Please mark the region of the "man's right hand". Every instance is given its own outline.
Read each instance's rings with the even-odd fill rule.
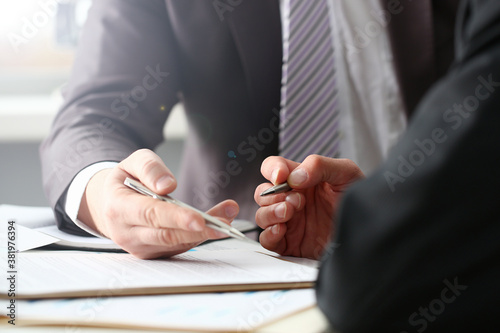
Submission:
[[[138,180],[155,192],[161,195],[170,194],[177,186],[176,180],[159,156],[146,148],[135,152],[112,169],[102,170],[92,177],[87,186],[80,205],[78,219],[93,229],[111,239],[125,250],[137,257],[146,259],[171,256],[185,251],[208,239],[216,239],[228,236],[205,226],[205,220],[196,212],[140,194],[124,185],[125,178],[130,177]],[[231,200],[227,200],[211,208],[208,213],[229,224],[237,216],[239,209],[237,203]]]
[[[260,242],[262,246],[281,255],[303,257],[319,259],[330,240],[330,236],[335,228],[334,218],[337,213],[343,191],[357,180],[364,178],[362,171],[353,161],[346,159],[337,159],[316,155],[310,155],[300,164],[278,156],[268,157],[262,164],[261,171],[263,176],[272,182],[259,185],[256,189],[254,197],[260,207],[256,214],[256,222],[263,230],[260,235]],[[292,187],[294,191],[265,196],[259,194],[274,185],[286,182]]]

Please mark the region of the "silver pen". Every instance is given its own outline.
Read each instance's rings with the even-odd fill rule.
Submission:
[[[273,186],[259,194],[261,195],[259,196],[265,196],[273,194],[283,193],[284,192],[291,191],[292,189],[287,182]]]
[[[187,208],[196,212],[200,214],[204,218],[206,222],[206,226],[210,228],[224,233],[233,238],[250,242],[254,242],[234,227],[230,226],[214,217],[187,204],[179,200],[173,198],[167,195],[159,195],[155,193],[138,181],[132,179],[127,177],[124,182],[125,185],[129,187],[142,194],[164,201],[177,205],[177,206]]]

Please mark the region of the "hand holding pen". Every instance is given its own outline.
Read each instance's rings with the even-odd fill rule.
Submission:
[[[124,182],[127,177],[137,180],[154,193],[163,196],[170,195],[176,188],[177,182],[174,176],[159,156],[152,151],[145,149],[136,151],[119,163],[108,163],[107,168],[97,172],[90,180],[85,190],[78,214],[78,219],[93,231],[113,240],[117,244],[126,251],[141,259],[148,259],[171,256],[188,250],[206,240],[224,238],[228,236],[227,232],[216,230],[207,226],[210,222],[200,213],[190,208],[156,199],[147,195],[143,195],[127,187]],[[237,215],[239,210],[238,204],[233,200],[226,200],[209,209],[206,213],[228,226]]]
[[[316,155],[310,155],[301,164],[279,157],[270,157],[263,162],[261,169],[262,175],[273,183],[264,183],[257,187],[254,197],[256,201],[260,206],[256,214],[257,224],[264,229],[260,236],[260,242],[266,248],[284,255],[306,257],[318,259],[329,241],[334,226],[333,221],[336,214],[339,199],[346,187],[364,176],[361,171],[351,160],[329,158]]]
[[[292,190],[292,187],[287,183],[289,182],[284,182],[286,183],[283,183],[275,185],[260,193],[260,196],[265,196],[273,194],[277,194],[287,192]]]
[[[195,212],[201,215],[205,220],[207,227],[212,229],[223,233],[233,238],[240,240],[249,242],[253,242],[237,229],[202,211],[199,210],[177,199],[175,199],[168,195],[159,195],[154,192],[148,188],[138,181],[127,177],[124,182],[125,185],[144,195],[166,202],[176,205],[176,206],[186,208]]]

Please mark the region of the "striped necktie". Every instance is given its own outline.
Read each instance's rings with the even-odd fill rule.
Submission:
[[[339,135],[338,131],[339,115],[337,98],[336,77],[333,54],[334,50],[330,22],[329,9],[325,0],[289,0],[289,35],[287,44],[285,31],[284,60],[282,80],[280,135],[280,151],[282,156],[295,161],[302,162],[309,154],[318,154],[335,158],[339,152]]]

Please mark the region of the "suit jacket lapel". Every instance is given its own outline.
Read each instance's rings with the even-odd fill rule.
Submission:
[[[281,26],[279,2],[266,0],[241,1],[227,17],[229,25],[237,46],[246,76],[249,93],[253,101],[255,110],[262,112],[271,112],[273,108],[279,108],[282,58],[282,43]]]
[[[432,4],[432,0],[420,0],[418,1],[406,1],[402,2],[403,9],[400,13],[392,15],[388,29],[396,66],[396,70],[403,94],[403,99],[407,112],[411,113],[422,96],[430,85],[436,80],[437,76],[435,58],[434,29]],[[393,0],[381,0],[383,8],[387,8],[388,4]]]

